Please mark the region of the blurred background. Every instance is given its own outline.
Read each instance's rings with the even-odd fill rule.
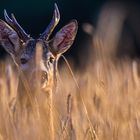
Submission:
[[[14,13],[18,21],[28,34],[35,38],[39,36],[39,34],[43,32],[50,21],[52,17],[54,7],[54,3],[57,3],[60,11],[61,17],[60,23],[55,30],[54,33],[67,23],[72,19],[77,19],[79,26],[79,30],[75,41],[73,45],[69,51],[64,55],[68,57],[73,58],[76,65],[81,63],[81,56],[87,59],[88,55],[88,51],[92,44],[94,35],[98,28],[102,28],[100,24],[101,22],[105,32],[111,32],[111,30],[106,30],[111,24],[116,18],[124,16],[122,21],[121,19],[121,28],[118,40],[117,47],[117,56],[121,57],[122,56],[127,56],[131,58],[140,58],[140,1],[132,1],[114,0],[110,1],[106,0],[20,0],[22,1],[16,0],[1,0],[0,5],[0,19],[4,19],[3,14],[3,10],[6,9],[9,14]],[[0,58],[4,58],[6,55],[5,51],[0,46]],[[100,21],[100,17],[104,17],[108,21],[101,20]],[[114,10],[118,14],[112,14]],[[104,37],[107,34],[102,34],[104,39]],[[113,25],[112,30],[116,28]],[[109,36],[108,40],[113,38]],[[94,47],[94,45],[91,46]]]

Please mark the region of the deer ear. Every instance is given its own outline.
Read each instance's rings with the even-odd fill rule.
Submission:
[[[19,46],[20,40],[18,36],[18,35],[14,29],[10,27],[7,23],[1,20],[0,21],[0,43],[9,54],[11,54],[15,55],[19,49]]]
[[[61,54],[68,50],[73,43],[74,40],[77,32],[78,26],[77,22],[78,21],[74,20],[72,21],[63,27],[60,31],[56,33],[55,37],[50,41],[50,49],[54,55]]]

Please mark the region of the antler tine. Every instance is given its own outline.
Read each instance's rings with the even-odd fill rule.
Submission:
[[[21,40],[22,38],[24,42],[25,41],[29,39],[30,37],[30,35],[26,34],[26,33],[22,27],[20,26],[15,17],[14,14],[11,14],[11,18],[9,17],[6,10],[4,10],[4,16],[7,23],[13,28],[14,28],[21,38]]]
[[[60,15],[58,7],[56,3],[55,2],[54,8],[55,6],[54,11],[53,17],[50,23],[43,34],[41,34],[40,38],[42,38],[48,40],[52,32],[58,23],[60,19]]]
[[[11,14],[12,20],[14,24],[16,29],[17,29],[18,33],[22,35],[20,36],[22,36],[24,40],[27,40],[31,37],[29,36],[31,35],[27,34],[26,33],[22,27],[20,26],[15,17],[14,14]]]
[[[6,10],[4,8],[4,17],[7,23],[12,24],[12,21],[8,15]]]

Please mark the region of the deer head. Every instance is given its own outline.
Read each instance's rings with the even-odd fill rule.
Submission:
[[[35,79],[34,78],[34,73],[36,70],[35,60],[35,56],[38,44],[42,47],[42,56],[40,60],[39,61],[39,69],[43,76],[41,77],[44,79],[42,83],[42,87],[48,86],[47,85],[49,77],[53,77],[55,73],[55,70],[56,66],[59,56],[69,49],[73,42],[75,38],[77,31],[78,26],[76,20],[73,20],[62,28],[60,31],[59,30],[51,40],[50,36],[60,19],[60,14],[57,5],[55,4],[54,12],[53,17],[50,23],[46,29],[40,36],[39,38],[35,39],[31,37],[27,34],[19,24],[13,14],[12,13],[10,18],[5,9],[4,11],[4,15],[6,22],[2,20],[0,20],[0,43],[4,48],[12,57],[14,61],[25,75],[28,81]]]

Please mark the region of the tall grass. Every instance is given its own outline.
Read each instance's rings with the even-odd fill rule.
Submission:
[[[104,8],[100,17],[99,20],[98,26],[94,33],[90,33],[93,39],[90,45],[90,56],[88,60],[84,57],[81,57],[81,61],[86,61],[86,65],[84,69],[78,70],[72,67],[72,72],[67,65],[62,65],[59,71],[58,84],[56,93],[53,93],[53,109],[54,131],[54,135],[55,139],[62,140],[112,140],[110,139],[119,140],[139,140],[140,136],[140,90],[139,61],[126,58],[121,59],[117,59],[115,55],[117,45],[125,16],[125,11],[121,12],[115,8],[111,13],[106,11],[109,8]],[[17,75],[8,63],[9,62],[1,62],[0,69],[0,140],[49,140],[51,136],[48,117],[49,104],[46,108],[42,108],[42,104],[44,104],[44,95],[40,95],[40,89],[37,90],[38,94],[36,94],[35,98],[32,98],[32,93],[28,93],[31,98],[32,106],[26,106],[20,110],[16,101],[17,93],[16,92],[18,80]],[[104,20],[106,16],[108,20]],[[106,29],[102,27],[106,25]]]

